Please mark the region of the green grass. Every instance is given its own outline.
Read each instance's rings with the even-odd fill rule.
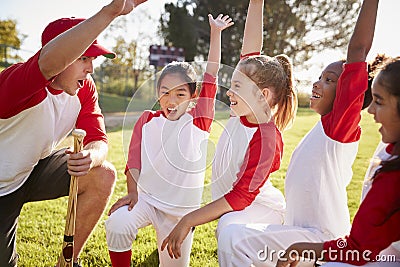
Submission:
[[[20,255],[19,266],[33,267],[53,266],[61,250],[67,204],[67,197],[61,199],[25,204],[19,222],[17,241],[17,248]],[[361,186],[369,160],[378,142],[380,137],[377,131],[378,126],[374,124],[370,114],[364,113],[361,123],[363,131],[358,155],[353,167],[354,177],[348,189],[349,207],[352,219],[358,206],[361,192]],[[285,173],[292,151],[304,135],[320,118],[314,113],[301,109],[293,127],[284,133],[285,148],[282,166],[280,170],[272,175],[271,180],[279,189],[283,190]],[[217,255],[216,251],[217,247],[214,232],[216,221],[196,228],[191,257],[191,266],[218,266]],[[87,266],[110,266],[105,238],[104,221],[107,215],[104,215],[90,238],[81,255],[82,265]],[[155,233],[150,226],[139,231],[137,239],[134,243],[132,261],[133,266],[158,266]],[[110,152],[108,158],[116,167],[118,171],[118,178],[116,187],[109,206],[126,192],[124,172],[125,160],[122,142],[122,130],[115,130],[109,133]],[[214,122],[212,130],[209,155],[211,155],[213,146],[217,141],[222,129],[222,125],[226,122],[227,114],[218,113],[216,117],[220,124]],[[210,167],[205,174],[209,182],[211,172]],[[72,140],[68,139],[65,144],[70,144]],[[205,195],[204,199],[209,201],[209,196]],[[205,188],[207,193],[209,188]]]
[[[112,94],[106,93],[103,93],[99,94],[99,104],[101,108],[104,113],[113,112],[121,112],[125,111],[129,103],[130,99],[129,97],[124,97]]]
[[[103,113],[118,112],[125,112],[129,104],[129,111],[142,111],[146,109],[151,109],[155,101],[145,101],[139,97],[138,99],[129,97],[125,97],[113,94],[105,93],[100,93],[99,96],[99,104],[101,108]],[[130,104],[131,98],[134,102]]]

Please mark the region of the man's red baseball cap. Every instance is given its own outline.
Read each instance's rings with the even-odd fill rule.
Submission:
[[[86,19],[80,18],[70,17],[72,18],[62,18],[54,21],[48,24],[44,30],[42,34],[42,47],[60,34],[66,31],[75,26]],[[91,57],[96,57],[101,55],[108,58],[115,58],[116,54],[113,52],[105,48],[97,43],[96,39],[87,50],[83,54],[84,56]]]

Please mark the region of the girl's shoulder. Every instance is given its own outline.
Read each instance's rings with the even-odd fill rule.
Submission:
[[[163,112],[160,110],[155,110],[157,111],[151,110],[144,110],[140,116],[138,120],[139,121],[143,122],[141,123],[146,123],[150,121],[152,119],[156,117],[163,117]]]

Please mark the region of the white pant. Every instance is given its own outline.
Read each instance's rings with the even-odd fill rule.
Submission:
[[[252,265],[257,266],[268,266],[275,267],[277,260],[279,254],[283,252],[292,244],[296,242],[322,242],[329,239],[320,232],[298,227],[282,225],[250,224],[233,224],[225,227],[219,232],[218,247],[218,257],[220,266],[224,267],[229,266],[247,267]],[[313,266],[314,262],[308,260],[300,262],[299,266]]]
[[[284,218],[284,214],[285,210],[275,210],[264,205],[260,204],[256,202],[254,202],[244,209],[239,211],[234,211],[227,213],[220,218],[218,222],[218,226],[216,232],[217,239],[218,239],[219,233],[227,226],[231,224],[283,224]]]
[[[161,243],[179,221],[182,218],[178,217],[172,216],[161,211],[144,201],[139,195],[138,201],[132,210],[128,212],[128,206],[124,206],[113,212],[105,223],[107,244],[110,251],[121,252],[131,250],[132,244],[135,239],[139,229],[151,225],[154,227],[157,235],[157,245],[159,256],[160,266],[165,267],[184,267],[189,266],[191,249],[193,238],[193,232],[190,232],[184,241],[181,247],[181,257],[178,259],[171,259],[168,254],[167,250],[161,251]]]

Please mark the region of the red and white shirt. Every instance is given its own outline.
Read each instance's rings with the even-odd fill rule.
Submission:
[[[395,247],[399,245],[400,235],[399,227],[400,225],[400,170],[383,172],[376,175],[371,181],[371,185],[368,189],[363,191],[363,200],[354,218],[352,227],[349,235],[335,240],[328,241],[324,243],[324,250],[331,252],[325,254],[325,259],[331,261],[339,261],[349,263],[355,265],[362,265],[368,262],[376,260],[379,253],[390,245]],[[392,143],[385,148],[379,152],[376,156],[382,156],[381,160],[387,160],[391,155]],[[347,255],[358,255],[358,257],[350,257]],[[346,255],[349,257],[344,257],[340,255]],[[372,166],[371,170],[375,169]]]
[[[281,133],[273,122],[258,124],[251,123],[244,117],[239,117],[231,116],[226,125],[217,145],[212,172],[212,199],[215,200],[223,196],[234,210],[242,210],[250,205],[254,201],[277,210],[285,210],[285,200],[281,191],[274,187],[268,178],[270,174],[279,169],[283,151],[283,143]],[[241,60],[251,56],[259,56],[261,51],[257,51],[243,55],[239,55]]]
[[[104,119],[98,104],[98,96],[93,80],[86,80],[83,87],[78,91],[77,95],[71,96],[60,90],[56,90],[49,87],[50,81],[46,80],[39,69],[38,60],[40,51],[26,62],[13,65],[0,73],[0,192],[0,196],[6,195],[18,189],[26,180],[40,159],[47,157],[55,148],[75,127],[85,130],[87,134],[84,140],[85,145],[93,141],[107,141],[104,124]]]
[[[276,210],[283,210],[285,207],[285,201],[282,192],[274,187],[268,178],[271,173],[279,169],[283,150],[283,144],[281,134],[273,122],[258,124],[251,123],[244,117],[231,117],[228,121],[217,145],[212,174],[212,196],[214,200],[224,196],[227,201],[234,210],[241,210],[247,207],[254,201],[272,208]]]
[[[217,88],[214,77],[205,73],[201,92],[195,107],[175,121],[168,120],[162,111],[145,111],[140,117],[134,126],[128,156],[127,169],[137,168],[140,172],[138,184],[138,189],[143,199],[160,210],[171,215],[180,217],[200,206],[204,183],[204,176],[206,167],[207,145],[210,129],[214,116],[214,102]]]
[[[288,168],[285,184],[285,194],[287,207],[284,224],[306,228],[323,234],[327,239],[336,238],[350,232],[350,217],[347,204],[347,195],[346,188],[352,177],[352,165],[356,157],[361,130],[359,124],[364,95],[368,85],[367,62],[358,62],[344,65],[344,69],[337,83],[336,94],[332,111],[325,115],[321,119],[302,140],[293,152]]]

